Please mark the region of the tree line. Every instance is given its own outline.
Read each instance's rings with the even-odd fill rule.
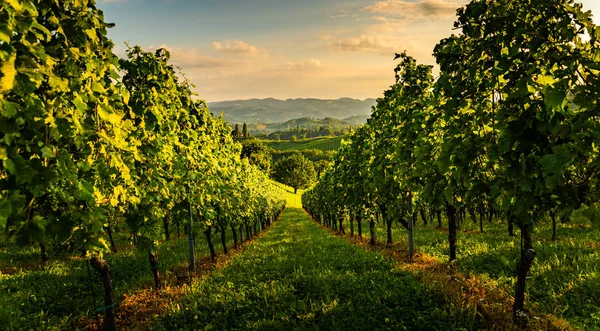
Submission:
[[[302,128],[298,126],[297,128],[272,132],[267,134],[257,134],[258,138],[278,141],[283,140],[288,140],[293,141],[302,140],[310,138],[323,137],[329,137],[342,136],[346,135],[351,132],[352,132],[353,128],[352,126],[344,127],[340,128],[332,126],[326,125],[328,126],[320,126],[317,128]]]
[[[307,188],[315,182],[318,176],[326,169],[329,164],[329,159],[323,159],[324,153],[319,150],[295,150],[281,151],[270,149],[263,141],[256,139],[247,139],[242,141],[241,158],[247,159],[249,163],[255,165],[262,171],[270,176],[275,180],[293,188],[296,195],[298,189],[303,189]],[[313,159],[316,156],[321,158]]]

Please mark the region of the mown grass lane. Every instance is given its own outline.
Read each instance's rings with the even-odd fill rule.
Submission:
[[[455,311],[446,305],[442,294],[432,292],[409,275],[394,268],[394,264],[377,252],[368,252],[339,238],[333,237],[310,220],[309,216],[298,208],[288,208],[266,236],[253,244],[227,267],[216,271],[213,275],[194,284],[190,293],[171,306],[168,312],[157,320],[156,329],[236,330],[241,329],[288,330],[292,329],[325,330],[451,330],[478,329],[484,324],[474,313]]]

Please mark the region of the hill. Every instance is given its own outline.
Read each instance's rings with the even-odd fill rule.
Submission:
[[[250,124],[265,123],[282,123],[291,120],[301,118],[319,118],[348,119],[348,121],[357,121],[370,115],[372,106],[375,105],[376,100],[372,98],[363,100],[348,98],[343,98],[335,100],[309,99],[293,99],[281,100],[270,98],[265,99],[257,99],[213,102],[208,104],[210,111],[216,116],[223,113],[225,120],[231,124],[237,124],[246,123]]]
[[[263,124],[263,123],[248,124],[248,129],[251,134],[265,133],[268,134],[274,132],[294,130],[298,128],[300,129],[313,130],[324,128],[328,128],[334,131],[338,131],[352,127],[357,127],[365,124],[369,115],[357,115],[344,119],[337,119],[329,117],[318,119],[307,117],[292,119],[284,122],[270,123]]]
[[[316,138],[303,140],[294,142],[288,141],[283,141],[279,142],[273,141],[268,141],[267,144],[271,149],[282,151],[287,151],[294,150],[292,151],[309,150],[319,150],[324,152],[328,152],[335,151],[340,147],[341,141],[344,137],[322,137]]]

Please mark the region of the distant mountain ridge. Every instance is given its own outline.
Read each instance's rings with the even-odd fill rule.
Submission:
[[[293,119],[304,118],[322,119],[327,117],[341,120],[356,117],[356,119],[367,118],[370,116],[372,107],[377,103],[375,99],[371,98],[363,100],[348,98],[342,98],[335,100],[312,99],[312,98],[305,99],[303,98],[282,100],[271,98],[265,99],[254,99],[213,102],[208,104],[210,110],[216,117],[223,113],[224,119],[231,124],[240,124],[244,123],[253,124],[257,124],[282,123]]]

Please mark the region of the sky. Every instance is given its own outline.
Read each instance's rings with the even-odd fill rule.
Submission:
[[[179,67],[194,84],[198,97],[209,102],[256,98],[310,98],[333,99],[348,97],[361,99],[378,97],[394,82],[394,53],[405,51],[423,64],[436,64],[432,54],[434,46],[442,39],[453,33],[453,24],[457,8],[466,4],[468,0],[98,0],[98,6],[104,13],[106,22],[116,23],[115,27],[109,30],[109,36],[115,44],[115,54],[124,57],[127,43],[140,46],[148,51],[166,47],[171,53],[171,62]],[[580,0],[586,10],[591,10],[600,25],[600,0]]]

